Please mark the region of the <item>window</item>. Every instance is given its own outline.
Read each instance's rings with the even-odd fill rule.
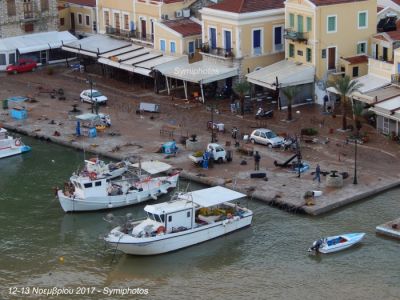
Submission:
[[[83,23],[83,19],[82,14],[78,14],[78,24],[82,24]]]
[[[96,183],[95,181],[95,186],[101,186],[101,181],[97,181]]]
[[[321,53],[321,57],[322,59],[326,59],[326,49],[322,49]]]
[[[294,44],[289,44],[289,57],[294,57],[294,55],[295,49]]]
[[[306,51],[306,60],[307,62],[311,62],[312,58],[312,55],[311,48],[307,48]]]
[[[195,43],[194,41],[190,41],[188,44],[188,53],[190,54],[194,54],[195,50]]]
[[[303,32],[303,16],[299,15],[297,17],[297,28],[298,30],[296,31],[300,32]]]
[[[254,29],[253,32],[253,54],[258,55],[262,54],[261,39],[261,29]]]
[[[359,67],[357,66],[355,67],[353,67],[352,74],[353,77],[358,77],[359,73]]]
[[[172,53],[176,53],[176,43],[173,41],[171,41],[170,44],[170,52]]]
[[[187,213],[187,217],[190,218],[190,214],[191,215],[189,210]]]
[[[172,215],[168,216],[168,222],[172,222],[172,216],[170,216]]]
[[[124,28],[125,30],[129,30],[129,15],[125,14],[124,15]]]
[[[209,43],[211,47],[211,49],[215,49],[217,46],[217,39],[216,28],[209,28]]]
[[[0,54],[0,65],[6,65],[6,54]]]
[[[60,18],[60,26],[64,26],[65,24],[65,18]]]
[[[307,17],[306,21],[307,23],[307,32],[311,32],[312,30],[312,19],[311,17]]]
[[[299,56],[303,56],[303,51],[299,50],[297,52],[298,57]]]
[[[85,24],[86,26],[90,26],[90,19],[89,15],[85,15]]]
[[[225,30],[223,31],[224,37],[224,47],[227,52],[231,52],[232,47],[231,36],[231,31]]]
[[[165,221],[165,217],[163,213],[161,216],[160,214],[160,217],[163,224]]]
[[[337,31],[337,23],[336,25],[337,21],[337,16],[328,16],[327,19],[327,32],[329,33],[333,33]]]
[[[295,18],[294,14],[290,13],[289,16],[289,27],[292,28],[294,27],[294,22]]]
[[[16,61],[16,57],[15,53],[10,53],[9,56],[9,64],[15,64]]]
[[[104,22],[105,26],[109,26],[110,22],[109,17],[109,11],[104,11]]]
[[[367,45],[366,42],[359,42],[357,45],[357,54],[366,54],[366,49]]]
[[[43,11],[48,11],[49,9],[49,0],[41,0],[40,2],[42,12]]]
[[[89,183],[85,183],[84,186],[86,188],[92,188],[92,183],[91,182]]]
[[[367,24],[367,12],[365,11],[361,12],[359,12],[358,15],[358,29],[363,29],[368,27]]]
[[[273,39],[274,51],[283,51],[283,45],[284,47],[283,40],[283,26],[277,26],[273,28]]]
[[[16,11],[15,0],[7,0],[7,10],[8,16],[14,16],[16,15]]]
[[[160,50],[163,52],[167,51],[166,50],[166,41],[161,39],[160,42]]]

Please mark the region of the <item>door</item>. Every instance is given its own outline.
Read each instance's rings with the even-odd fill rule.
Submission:
[[[40,63],[43,65],[47,63],[47,51],[40,51]]]
[[[299,15],[298,14],[297,22],[298,20],[297,26],[298,24],[298,30],[296,30],[300,33],[304,32],[303,31],[303,16]]]
[[[274,28],[274,50],[277,51],[282,51],[283,49],[283,42],[282,44],[283,38],[283,31],[281,26]]]
[[[74,33],[75,30],[75,15],[74,13],[70,13],[71,29]]]
[[[141,37],[145,39],[146,37],[146,20],[141,20]]]
[[[114,20],[116,33],[119,33],[120,31],[120,18],[119,13],[114,13]]]
[[[330,47],[332,48],[328,48],[328,70],[335,70],[336,68],[336,47]]]
[[[383,125],[382,130],[383,134],[389,134],[389,119],[384,117],[383,118]]]
[[[188,45],[188,50],[189,54],[194,54],[195,50],[195,48],[194,41],[190,41]]]
[[[216,29],[214,28],[210,28],[210,45],[212,49],[214,49],[217,47],[216,43],[217,45],[216,38]]]
[[[379,46],[377,43],[375,46],[375,57],[373,58],[378,59],[379,57]]]
[[[231,52],[232,47],[231,42],[231,32],[229,31],[224,31],[225,48],[226,52]]]
[[[388,48],[384,47],[383,48],[383,60],[386,61],[388,60]]]

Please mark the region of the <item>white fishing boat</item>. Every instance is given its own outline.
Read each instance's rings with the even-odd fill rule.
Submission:
[[[115,163],[111,162],[108,164],[101,160],[96,157],[84,161],[85,165],[82,171],[77,173],[80,176],[85,176],[90,177],[93,179],[99,178],[106,177],[110,179],[122,176],[128,169],[129,165],[129,162],[123,161]]]
[[[168,193],[168,190],[176,187],[179,177],[179,172],[174,172],[168,175],[155,177],[154,175],[170,170],[171,166],[165,163],[156,161],[152,161],[136,165],[130,165],[134,168],[139,165],[140,168],[133,169],[137,172],[130,171],[130,177],[123,177],[120,179],[111,179],[108,177],[87,176],[73,175],[68,183],[64,184],[64,189],[56,191],[62,208],[65,212],[98,210],[116,208],[136,204],[151,199],[156,199],[160,195]]]
[[[126,254],[139,255],[156,255],[180,249],[213,239],[251,225],[253,215],[252,211],[232,202],[247,196],[221,186],[217,186],[187,193],[178,193],[174,199],[168,202],[152,205],[147,205],[144,209],[147,215],[147,219],[135,221],[129,221],[122,225],[115,228],[105,237],[105,241]]]
[[[366,233],[347,233],[349,234],[344,234],[336,236],[326,237],[318,240],[314,242],[312,247],[308,249],[309,252],[313,251],[321,253],[330,253],[340,251],[348,248],[358,243],[362,240]]]
[[[3,158],[11,156],[20,154],[31,150],[31,147],[24,145],[24,144],[20,138],[14,138],[13,136],[9,135],[7,130],[3,128],[0,128],[0,158]]]

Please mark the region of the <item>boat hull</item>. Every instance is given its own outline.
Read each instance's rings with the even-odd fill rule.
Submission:
[[[231,219],[202,226],[193,229],[175,233],[146,238],[136,238],[126,234],[117,235],[115,230],[111,231],[109,235],[105,237],[105,241],[119,250],[127,254],[134,255],[156,255],[178,250],[184,248],[204,242],[233,232],[251,225],[253,213],[249,213],[238,219]]]
[[[21,154],[27,152],[31,151],[31,147],[24,145],[20,146],[18,146],[2,149],[0,149],[0,159],[3,158]]]
[[[124,195],[90,197],[83,199],[71,196],[66,196],[62,190],[58,190],[57,195],[62,208],[65,212],[88,211],[110,209],[137,204],[152,199],[156,200],[158,196],[167,193],[168,190],[175,187],[180,174],[176,174],[160,185],[155,184],[147,189],[140,191],[137,190]]]
[[[325,254],[332,253],[344,250],[349,248],[361,242],[365,235],[365,233],[354,233],[352,234],[344,234],[339,236],[329,237],[326,239],[335,239],[340,237],[344,237],[349,240],[346,242],[336,244],[331,246],[327,246],[321,247],[318,251],[321,253]]]

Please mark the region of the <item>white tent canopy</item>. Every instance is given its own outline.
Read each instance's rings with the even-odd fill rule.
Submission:
[[[288,60],[283,60],[258,70],[250,73],[246,75],[247,81],[254,84],[268,88],[274,90],[276,89],[276,78],[278,78],[279,87],[293,86],[310,83],[314,82],[315,71],[314,67],[309,65],[301,64]]]
[[[171,165],[168,164],[163,162],[157,161],[145,161],[143,162],[132,164],[132,167],[136,168],[140,168],[146,172],[152,175],[168,171],[170,168],[171,170]]]
[[[246,197],[246,195],[226,188],[219,186],[199,190],[184,194],[179,197],[181,199],[192,201],[198,205],[202,207],[208,207],[213,206],[227,202],[235,200]]]
[[[73,42],[78,39],[67,31],[58,32],[56,31],[52,31],[50,32],[46,32],[36,33],[18,36],[0,39],[0,51],[13,51],[18,50],[22,54],[39,51],[42,51],[61,47],[63,43],[68,43]]]

